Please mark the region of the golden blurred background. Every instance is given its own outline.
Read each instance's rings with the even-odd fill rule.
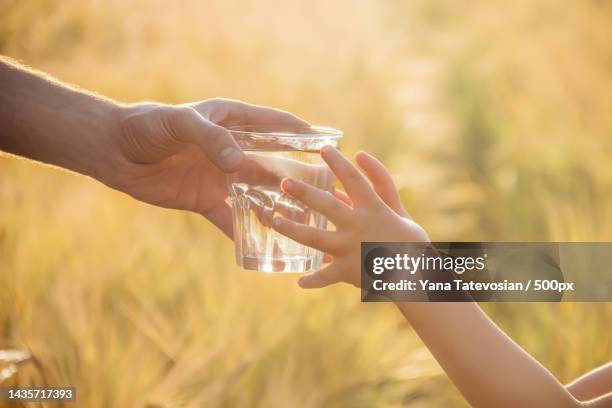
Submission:
[[[220,96],[284,108],[313,122],[345,130],[343,149],[350,154],[362,148],[380,157],[393,171],[408,209],[434,240],[577,241],[612,241],[612,2],[589,0],[562,3],[551,0],[445,2],[437,0],[284,1],[0,0],[0,52],[60,79],[125,102],[148,100],[179,103]],[[149,207],[86,178],[12,158],[0,157],[0,349],[26,350],[32,355],[6,383],[76,386],[79,407],[460,407],[466,405],[411,329],[389,305],[359,304],[359,291],[339,285],[319,291],[300,291],[293,276],[271,276],[243,271],[233,265],[233,244],[198,215]],[[566,382],[612,357],[612,303],[569,304],[491,304],[485,309],[517,342]]]

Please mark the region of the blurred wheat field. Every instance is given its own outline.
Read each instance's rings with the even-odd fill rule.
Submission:
[[[219,96],[289,109],[312,122],[345,130],[344,151],[368,150],[380,157],[394,173],[409,210],[435,240],[523,240],[612,241],[612,66],[611,3],[598,0],[560,4],[551,0],[515,1],[510,5],[479,0],[464,4],[429,0],[297,1],[152,1],[2,0],[0,4],[0,52],[72,83],[125,102],[151,100],[178,103]],[[359,291],[339,286],[312,292],[300,290],[291,276],[265,276],[233,267],[233,245],[198,215],[152,208],[83,177],[9,157],[0,157],[0,349],[26,350],[34,357],[9,380],[17,384],[73,385],[78,389],[78,407],[417,407],[466,406],[412,330],[389,305],[359,304]],[[487,311],[513,338],[565,382],[612,358],[612,304],[487,304]]]

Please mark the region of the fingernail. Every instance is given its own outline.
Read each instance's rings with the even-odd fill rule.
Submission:
[[[301,287],[303,287],[303,285],[306,279],[304,278],[306,277],[303,277],[298,280],[298,285]]]
[[[242,155],[241,151],[233,147],[225,147],[219,154],[219,160],[222,166],[227,167],[231,167],[237,165],[241,161]]]
[[[326,145],[321,148],[321,153],[324,154],[328,154],[334,149],[333,146],[330,145]]]
[[[283,179],[281,185],[281,187],[283,191],[287,191],[291,189],[293,186],[293,184],[290,179]]]

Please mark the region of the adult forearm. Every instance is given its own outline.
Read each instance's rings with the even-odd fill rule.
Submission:
[[[110,133],[116,131],[119,106],[112,101],[65,85],[43,74],[29,70],[0,56],[0,150],[42,162],[52,164],[95,177],[100,164],[99,158],[104,155]]]
[[[573,407],[580,405],[565,389],[551,373],[515,343],[489,319],[476,303],[398,303],[399,309],[409,321],[440,364],[468,401],[475,407],[495,407],[540,406]]]

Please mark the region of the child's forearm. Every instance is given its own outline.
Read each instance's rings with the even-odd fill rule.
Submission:
[[[582,376],[566,386],[566,389],[576,398],[580,400],[588,400],[596,398],[607,393],[612,393],[612,362],[593,370]],[[610,397],[612,401],[612,395]]]
[[[475,407],[575,407],[581,405],[548,370],[513,341],[489,319],[476,303],[397,303],[398,308],[411,323],[416,331],[465,398]]]

